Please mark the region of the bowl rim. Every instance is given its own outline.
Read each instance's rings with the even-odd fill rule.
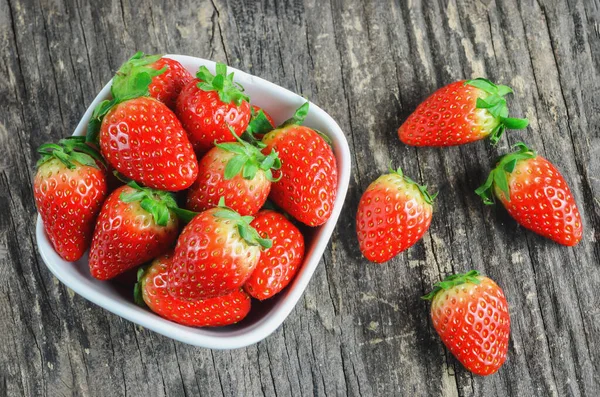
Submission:
[[[337,123],[329,114],[310,101],[309,114],[313,113],[322,119],[328,125],[328,130],[322,131],[332,138],[338,166],[338,186],[332,213],[328,221],[317,229],[310,255],[305,256],[302,266],[285,296],[278,301],[263,318],[245,327],[233,330],[226,335],[196,333],[209,328],[197,328],[185,326],[162,318],[149,311],[142,311],[132,302],[116,302],[112,297],[108,299],[101,291],[86,287],[86,283],[77,276],[63,270],[59,262],[63,262],[47,239],[41,219],[38,214],[36,226],[36,237],[38,250],[45,264],[62,283],[84,298],[109,311],[123,318],[168,337],[191,345],[214,349],[234,349],[252,345],[266,338],[278,328],[289,315],[306,289],[317,267],[330,240],[340,215],[348,189],[351,169],[351,155],[346,137]],[[228,66],[228,71],[235,73],[235,81],[246,80],[244,84],[263,85],[283,97],[297,101],[299,106],[307,100],[283,87],[235,68]],[[89,106],[75,129],[73,135],[83,135],[94,108],[110,94],[111,79],[97,95]],[[205,65],[213,72],[216,62],[201,58],[186,55],[168,54],[164,56],[186,64]],[[319,238],[324,235],[328,238]]]

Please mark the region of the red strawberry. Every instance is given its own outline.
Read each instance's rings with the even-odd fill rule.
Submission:
[[[198,78],[191,81],[184,87],[177,100],[177,114],[189,136],[191,142],[198,153],[204,153],[214,146],[214,142],[220,143],[227,142],[234,142],[236,139],[229,129],[229,125],[233,129],[236,135],[240,136],[246,129],[249,123],[251,115],[251,110],[248,97],[243,92],[243,86],[233,82],[233,73],[227,75],[227,66],[223,64],[216,64],[216,76],[210,73],[206,67],[202,65],[197,74]]]
[[[152,188],[163,190],[176,191],[188,188],[194,181],[197,175],[197,160],[187,136],[175,114],[164,104],[150,97],[149,87],[155,77],[163,72],[144,65],[135,67],[130,63],[126,63],[123,67],[127,72],[120,71],[114,79],[111,88],[113,99],[103,101],[96,107],[88,125],[87,140],[99,146],[103,155],[111,166],[124,176]],[[128,62],[139,63],[149,62],[147,58],[135,59],[138,54]]]
[[[430,312],[434,327],[445,345],[458,360],[470,371],[478,375],[486,376],[494,373],[502,366],[506,359],[510,330],[510,320],[506,298],[501,288],[489,278],[482,276],[476,271],[471,271],[467,273],[449,276],[443,281],[436,284],[434,290],[422,299],[432,300]]]
[[[168,106],[171,110],[175,110],[176,101],[178,96],[182,89],[194,77],[179,62],[173,59],[160,57],[162,55],[146,55],[142,52],[138,52],[124,64],[120,68],[113,80],[114,84],[120,84],[122,80],[126,79],[130,81],[137,75],[141,73],[147,73],[151,78],[151,82],[148,88],[150,96],[151,96]]]
[[[581,240],[583,231],[580,214],[573,196],[565,180],[558,170],[547,160],[537,154],[522,143],[517,143],[518,150],[501,158],[496,167],[491,172],[486,182],[475,191],[488,204],[493,204],[493,192],[514,219],[522,226],[565,246],[574,246]]]
[[[455,82],[438,90],[422,102],[400,127],[398,133],[400,140],[408,145],[419,146],[448,146],[464,144],[489,137],[493,144],[497,143],[505,129],[524,129],[528,124],[527,119],[509,118],[507,105],[504,96],[513,91],[509,87],[502,85],[497,86],[488,80],[478,78],[473,80]]]
[[[430,226],[433,211],[432,204],[437,194],[432,196],[427,191],[425,186],[419,185],[403,174],[400,168],[398,170],[381,176],[372,183],[363,194],[359,203],[356,219],[357,234],[360,248],[364,256],[372,262],[381,263],[390,259],[413,245],[421,239]]]
[[[191,210],[200,212],[217,206],[221,197],[224,197],[229,207],[242,215],[253,215],[264,205],[271,188],[271,182],[275,181],[271,169],[279,169],[281,165],[276,152],[272,151],[268,156],[263,155],[258,148],[240,140],[240,142],[219,144],[208,152],[199,163],[199,176],[188,192],[186,207]]]
[[[261,236],[272,240],[272,247],[262,252],[257,266],[244,285],[244,289],[253,297],[262,300],[269,298],[278,293],[289,284],[302,264],[305,249],[303,235],[284,215],[271,210],[261,210],[251,224]]]
[[[97,166],[96,161],[100,159],[100,155],[86,144],[84,137],[71,137],[62,140],[57,144],[46,144],[39,147],[38,151],[42,156],[38,163],[38,167],[33,184],[35,201],[46,232],[54,248],[61,257],[68,261],[77,261],[89,247],[96,218],[107,194],[107,184],[105,172]]]
[[[185,189],[192,185],[197,176],[197,160],[186,134],[176,116],[162,103],[152,98],[146,97],[140,97],[117,104],[104,117],[100,131],[100,147],[103,155],[110,164],[118,171],[125,176],[152,188],[171,191],[176,191]]]
[[[325,140],[323,135],[307,127],[297,125],[299,113],[308,111],[308,102],[299,109],[294,117],[286,122],[279,128],[272,131],[265,135],[262,141],[266,146],[262,153],[269,153],[273,150],[277,151],[282,165],[280,170],[281,180],[272,184],[270,198],[280,207],[298,220],[310,226],[316,226],[324,224],[329,218],[332,212],[337,190],[337,163],[329,143]]]
[[[135,294],[137,303],[144,303],[154,312],[164,318],[187,326],[200,327],[225,326],[239,322],[249,313],[251,305],[250,296],[241,290],[237,290],[228,295],[202,300],[192,301],[180,299],[169,295],[167,288],[168,274],[168,269],[172,262],[172,256],[167,254],[154,260],[149,268],[139,271],[139,280],[135,287]]]
[[[184,86],[188,84],[193,78],[192,74],[188,71],[176,60],[168,58],[162,58],[149,66],[160,71],[166,66],[165,72],[153,78],[152,82],[149,87],[150,95],[168,106],[171,110],[175,111],[177,98]]]
[[[172,209],[178,207],[171,193],[164,192],[140,187],[134,183],[130,183],[115,190],[106,200],[98,217],[93,237],[89,258],[90,271],[93,277],[102,280],[110,279],[134,267],[142,264],[170,250],[177,239],[179,221]]]
[[[184,228],[177,242],[174,255],[173,263],[169,271],[169,290],[171,295],[178,298],[191,300],[204,299],[225,295],[233,292],[240,288],[250,275],[258,263],[262,246],[267,248],[271,246],[271,241],[260,237],[254,228],[249,225],[253,218],[249,216],[242,217],[236,212],[226,208],[213,208],[198,215]]]

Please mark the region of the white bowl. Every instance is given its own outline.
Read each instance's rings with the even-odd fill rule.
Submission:
[[[278,328],[290,313],[306,288],[322,256],[340,214],[347,191],[350,176],[351,160],[348,144],[343,132],[331,116],[311,102],[305,124],[326,134],[331,138],[338,166],[338,180],[337,195],[331,217],[322,227],[313,228],[306,236],[306,251],[304,263],[292,283],[278,295],[263,302],[253,300],[251,312],[246,319],[235,325],[217,328],[191,328],[163,319],[150,311],[133,304],[132,293],[115,283],[96,280],[89,273],[87,254],[77,262],[66,262],[54,250],[45,233],[41,220],[38,215],[36,230],[38,248],[42,258],[50,270],[61,282],[86,299],[126,319],[171,338],[193,345],[217,349],[232,349],[251,345],[265,338]],[[235,72],[235,80],[243,85],[253,104],[265,108],[278,124],[289,118],[306,99],[277,85],[233,68],[228,69]],[[89,107],[75,130],[74,135],[83,135],[94,108],[103,100],[109,97],[111,81],[100,92]],[[215,63],[204,59],[179,55],[167,55],[167,57],[177,60],[194,75],[201,65],[205,65],[214,73]]]

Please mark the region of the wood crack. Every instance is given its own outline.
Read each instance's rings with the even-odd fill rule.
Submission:
[[[343,70],[344,71],[346,67],[340,48],[340,45],[338,35],[334,28],[334,40],[336,44],[336,48],[338,52],[338,56],[340,60],[341,78],[341,87],[346,101],[346,105],[350,129],[350,136],[348,137],[351,143],[352,149],[352,155],[354,159],[353,164],[355,165],[354,170],[356,175],[355,180],[357,180],[359,188],[364,189],[362,180],[360,167],[358,165],[357,153],[361,152],[357,149],[354,137],[355,130],[353,126],[353,118],[351,109],[352,109],[350,102],[350,94],[347,89],[347,85]],[[335,26],[335,22],[332,15],[331,23]],[[334,10],[332,3],[333,0],[330,0],[330,7]]]
[[[286,357],[287,355],[288,362],[292,362],[288,346],[289,344],[290,343],[285,343],[284,345],[285,349]],[[290,378],[290,372],[292,371],[285,371],[287,380],[291,390],[293,389],[292,384],[292,382]],[[282,325],[282,330],[283,336],[285,340],[291,340],[291,338],[288,338],[286,334],[286,327]],[[299,377],[299,375],[297,379],[299,385],[303,384],[302,383]],[[300,392],[302,396],[302,389],[300,389]]]
[[[538,276],[535,263],[536,263],[535,258],[532,253],[531,250],[529,238],[525,235],[525,240],[527,247],[529,259],[534,276],[532,281],[535,287],[536,292],[535,301],[537,304],[538,310],[540,314],[540,318],[545,329],[547,329],[546,323],[547,321],[544,315],[542,306],[539,297],[539,293]],[[554,365],[551,364],[550,367],[552,377],[553,385],[552,385],[554,390],[558,390],[558,385],[555,374],[554,369]],[[543,335],[547,350],[550,357],[552,360],[552,352],[550,342],[545,332]]]
[[[50,70],[52,71],[52,81],[54,85],[56,97],[58,98],[57,103],[62,124],[63,129],[68,127],[65,123],[65,119],[64,112],[61,105],[60,96],[60,91],[58,87],[58,81],[54,65],[55,63],[52,59],[52,55],[53,51],[51,51],[50,46],[50,39],[48,35],[48,29],[46,21],[46,17],[43,10],[42,4],[40,2],[40,11],[44,27],[45,41],[47,51],[51,64]],[[38,68],[40,72],[40,76],[43,75],[42,70]]]
[[[321,370],[318,375],[315,372],[316,366],[311,366],[311,372],[313,379],[313,384],[315,395],[319,395],[318,388],[318,384],[317,377],[319,377],[322,385],[323,385],[323,394],[327,397],[327,392],[326,387],[327,383]],[[308,332],[309,339],[310,343],[311,351],[313,358],[316,362],[318,356],[313,343],[312,333]]]
[[[167,396],[168,396],[167,388],[166,386],[163,372],[161,368],[161,361],[157,355],[153,353],[153,356],[155,360],[157,367],[159,375],[160,373],[160,378],[164,394],[162,395]],[[156,352],[156,349],[154,349],[154,352]]]
[[[339,348],[340,352],[340,356],[342,363],[342,370],[344,382],[345,389],[344,392],[345,395],[348,395],[348,391],[350,390],[350,382],[348,378],[347,371],[347,366],[341,342],[340,340]],[[354,369],[352,365],[351,368],[354,372]],[[356,377],[356,373],[354,373],[355,377]]]
[[[216,364],[215,359],[215,355],[214,351],[211,350],[210,353],[212,360],[213,365],[216,371],[217,377],[219,382],[221,394],[222,396],[226,396],[222,378],[219,371],[218,372],[218,367]]]
[[[275,381],[275,377],[273,373],[273,369],[271,365],[269,365],[268,368],[272,386],[276,396],[277,394],[278,396],[276,383]],[[272,362],[267,344],[263,344],[264,349],[266,352],[267,358],[269,363],[273,363]]]
[[[185,385],[185,378],[184,380],[183,374],[181,370],[181,366],[179,358],[177,351],[177,344],[173,343],[173,348],[175,356],[175,362],[176,360],[178,370],[182,385],[183,393],[184,391],[184,396],[186,397],[188,396]]]
[[[223,35],[223,32],[221,26],[220,17],[220,13],[217,6],[216,5],[214,0],[210,0],[213,7],[217,15],[217,26],[219,33],[220,41],[226,58],[226,62],[229,66],[231,64],[229,58]]]
[[[13,342],[13,351],[18,353],[17,339],[18,339],[15,335],[14,331],[19,329],[16,322],[14,313],[15,307],[12,301],[10,294],[10,286],[6,284],[6,290],[5,294],[7,298],[8,303],[8,307],[11,315],[10,318],[12,322],[13,327],[12,328],[13,332],[11,333]],[[20,387],[24,395],[26,390],[26,383],[23,378],[27,372],[23,369],[21,361],[16,359],[16,364],[19,368],[19,372],[21,376],[19,377],[20,383]],[[39,345],[38,350],[41,356],[41,351],[39,351]],[[7,389],[7,387],[4,388]]]
[[[88,64],[87,63],[88,68],[87,69],[89,73],[89,77],[91,81],[93,86],[95,87],[98,85],[94,81],[94,74],[91,67],[92,63],[90,56],[90,50],[88,45],[88,41],[85,34],[85,30],[83,24],[83,19],[81,15],[81,7],[79,3],[79,0],[75,0],[75,7],[79,21],[79,25],[81,32],[82,41],[83,41]],[[81,97],[83,101],[86,99],[85,95]]]

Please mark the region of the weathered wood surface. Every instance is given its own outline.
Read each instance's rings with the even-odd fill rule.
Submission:
[[[17,396],[105,395],[110,396],[376,395],[595,396],[600,395],[600,169],[600,5],[597,0],[529,0],[368,2],[296,0],[182,2],[52,0],[0,0],[0,383],[0,395]],[[305,95],[330,113],[345,131],[353,154],[353,175],[343,214],[329,247],[303,298],[282,327],[262,343],[236,351],[212,351],[181,344],[136,326],[84,300],[60,284],[45,267],[36,250],[34,227],[36,215],[30,182],[38,144],[70,134],[93,97],[123,61],[136,50],[187,54],[223,61]],[[503,210],[483,206],[473,192],[488,173],[491,159],[521,139],[527,142],[561,168],[580,204],[586,236],[577,248],[564,248],[518,228]],[[485,378],[471,376],[444,348],[431,327],[427,304],[418,298],[446,273],[477,268],[497,281],[507,293],[513,325],[508,361],[498,374]],[[449,149],[417,149],[401,145],[396,136],[397,127],[425,96],[436,88],[458,79],[483,75],[513,87],[517,93],[510,105],[513,114],[532,120],[526,132],[510,132],[495,149],[485,142]],[[384,266],[368,264],[357,251],[353,219],[361,192],[391,161],[440,192],[430,232],[414,247]]]

